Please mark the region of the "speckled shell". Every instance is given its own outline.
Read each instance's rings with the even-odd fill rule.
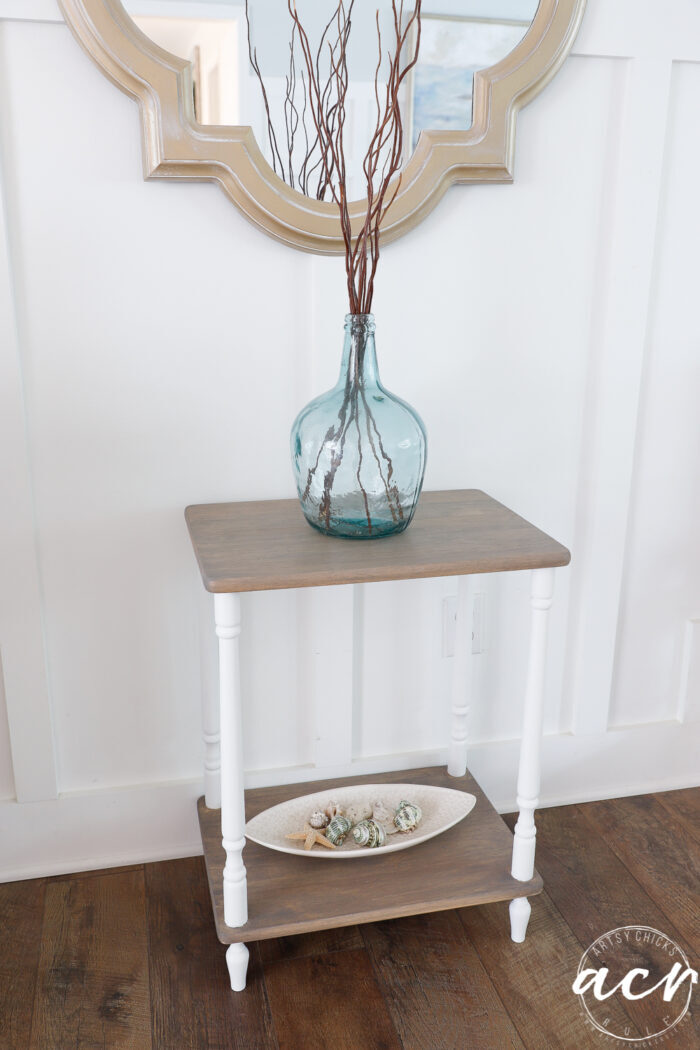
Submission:
[[[362,846],[368,848],[377,848],[384,845],[386,841],[386,836],[384,828],[379,824],[373,820],[364,820],[352,829],[352,834],[355,842],[358,846]]]
[[[335,817],[343,814],[343,809],[337,801],[331,800],[325,808],[325,815],[331,820]]]
[[[332,818],[326,828],[326,837],[333,845],[340,846],[343,842],[352,825],[348,819],[344,815],[339,815]]]
[[[419,823],[422,818],[422,812],[421,808],[417,804],[407,800],[401,800],[398,805],[397,809],[406,808],[411,809],[415,811],[416,819],[416,823]]]
[[[404,800],[400,804],[394,817],[394,824],[398,830],[403,832],[413,830],[417,825],[422,817],[422,813],[419,807]]]
[[[381,800],[374,803],[371,816],[374,821],[382,826],[387,834],[391,835],[396,833],[398,829],[394,825],[393,821],[394,817],[394,810],[390,810]]]
[[[329,823],[329,818],[322,810],[317,810],[312,813],[308,820],[310,826],[315,829],[320,830],[326,827]]]
[[[352,825],[356,825],[363,821],[372,817],[372,807],[368,805],[358,804],[352,804],[346,808],[345,815],[350,820]]]

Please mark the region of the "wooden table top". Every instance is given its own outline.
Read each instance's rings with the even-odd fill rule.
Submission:
[[[297,499],[193,505],[184,512],[205,588],[214,594],[484,573],[561,566],[569,563],[569,550],[479,489],[423,492],[412,525],[399,535],[369,541],[327,537],[307,524]]]

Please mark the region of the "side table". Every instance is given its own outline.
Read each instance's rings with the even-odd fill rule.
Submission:
[[[331,539],[307,526],[296,499],[189,506],[185,516],[205,588],[214,594],[216,634],[219,640],[219,701],[204,697],[205,797],[198,802],[199,819],[218,938],[228,946],[227,961],[232,989],[244,989],[249,954],[244,942],[501,900],[510,900],[511,937],[516,943],[524,940],[530,913],[528,897],[541,891],[542,882],[534,867],[536,834],[534,814],[538,804],[547,622],[553,592],[554,568],[569,563],[569,550],[480,490],[424,492],[411,527],[399,535],[375,541]],[[240,592],[433,577],[459,576],[458,617],[452,696],[452,719],[447,770],[440,767],[244,791],[239,653]],[[418,848],[371,858],[372,894],[366,893],[353,863],[322,864],[310,880],[307,858],[276,852],[245,840],[245,820],[268,807],[299,795],[359,782],[427,783],[461,789],[476,795],[478,802],[468,819]],[[470,583],[478,574],[532,569],[530,653],[526,680],[517,792],[518,817],[513,836],[467,770],[467,743]]]

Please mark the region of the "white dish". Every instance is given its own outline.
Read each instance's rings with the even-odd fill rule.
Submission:
[[[476,796],[459,790],[416,784],[374,784],[333,788],[296,798],[267,809],[246,823],[245,834],[250,840],[273,850],[306,857],[329,859],[348,859],[378,856],[412,847],[433,838],[452,827],[468,815],[476,803]],[[413,832],[398,832],[389,836],[384,846],[373,849],[358,847],[349,834],[342,846],[333,850],[317,845],[307,852],[302,841],[286,839],[287,834],[301,831],[313,810],[325,808],[332,799],[344,808],[354,803],[367,805],[379,800],[392,810],[404,799],[418,804],[422,811],[422,820]]]

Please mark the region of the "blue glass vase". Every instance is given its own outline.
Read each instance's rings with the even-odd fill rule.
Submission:
[[[291,431],[292,464],[303,514],[313,527],[329,535],[360,539],[374,539],[398,533],[409,527],[422,487],[426,458],[426,431],[416,410],[381,386],[377,368],[373,315],[352,313],[346,316],[344,347],[339,379],[334,388],[311,401],[297,416]]]

